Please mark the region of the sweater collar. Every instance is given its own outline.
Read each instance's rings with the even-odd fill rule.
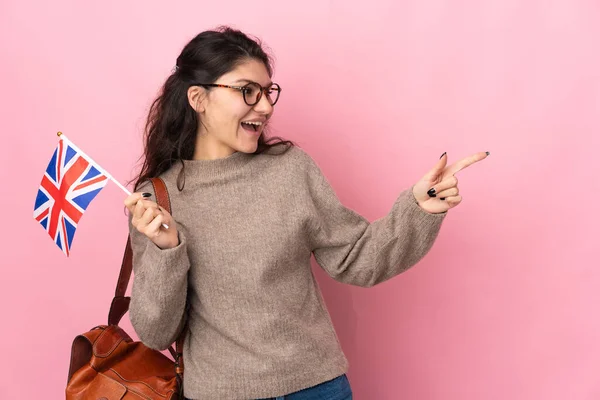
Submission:
[[[186,176],[192,176],[203,181],[207,180],[233,177],[243,169],[254,156],[254,154],[237,151],[226,157],[215,159],[184,160],[185,172]]]

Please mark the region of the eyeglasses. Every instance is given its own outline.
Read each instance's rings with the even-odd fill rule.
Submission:
[[[253,81],[243,86],[234,86],[222,84],[209,84],[199,83],[193,84],[198,86],[213,87],[236,89],[242,92],[245,103],[250,106],[255,106],[261,99],[264,92],[270,104],[275,105],[279,98],[281,91],[281,87],[275,83],[268,87],[263,87]]]

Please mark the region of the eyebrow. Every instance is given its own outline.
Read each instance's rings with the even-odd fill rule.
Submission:
[[[234,82],[235,83],[239,83],[244,82],[251,83],[255,83],[259,85],[260,85],[259,83],[248,79],[239,79]],[[267,84],[266,87],[272,86],[273,84],[273,82],[271,82]]]

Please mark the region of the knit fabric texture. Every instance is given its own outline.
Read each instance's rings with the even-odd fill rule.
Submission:
[[[322,383],[347,372],[348,364],[311,268],[311,256],[335,280],[351,285],[370,287],[396,276],[419,262],[432,247],[446,214],[430,214],[419,206],[410,188],[401,192],[386,216],[371,222],[342,204],[318,165],[304,150],[294,145],[286,154],[277,155],[274,150],[256,155],[237,152],[228,157],[214,160],[184,160],[185,186],[181,192],[177,187],[177,178],[182,166],[178,162],[161,176],[168,189],[180,241],[178,247],[162,250],[129,224],[132,243],[134,276],[130,308],[131,323],[140,339],[148,347],[163,350],[173,343],[185,324],[188,328],[184,344],[184,393],[189,399],[254,399],[280,396]],[[147,183],[137,190],[153,193],[151,184]]]

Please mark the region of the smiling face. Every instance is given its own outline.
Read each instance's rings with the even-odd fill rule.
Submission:
[[[199,122],[194,159],[212,159],[226,157],[236,152],[252,153],[257,150],[258,140],[274,110],[268,97],[263,93],[258,103],[252,106],[247,104],[244,100],[244,95],[241,90],[224,87],[208,87],[192,86],[188,91],[188,99],[190,104],[199,114]],[[272,83],[265,65],[259,61],[251,59],[239,64],[236,68],[220,77],[214,84],[229,85],[239,87],[243,87],[253,82],[263,87],[270,87]],[[248,86],[246,96],[250,103],[255,98],[258,86],[254,85],[255,90]]]

